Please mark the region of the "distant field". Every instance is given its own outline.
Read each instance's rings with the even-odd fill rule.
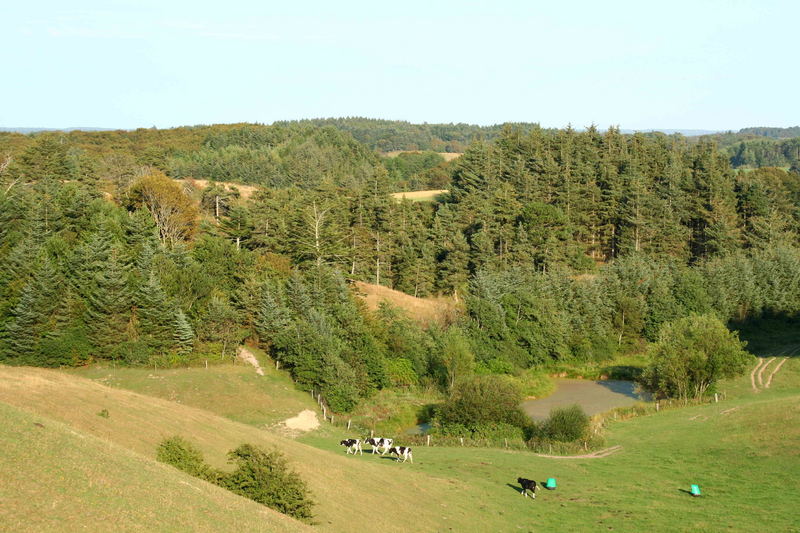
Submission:
[[[427,326],[433,323],[445,324],[453,321],[460,311],[459,304],[449,297],[429,298],[418,298],[411,295],[382,286],[356,281],[355,285],[358,292],[366,302],[368,309],[377,310],[381,302],[385,301],[403,310],[409,318],[423,326]]]
[[[422,191],[399,192],[390,194],[392,197],[398,200],[408,199],[413,202],[428,202],[437,201],[441,195],[448,193],[448,190],[420,190]]]
[[[463,153],[437,152],[435,152],[447,161],[451,161],[463,155]],[[392,158],[404,153],[423,153],[419,150],[406,151],[400,150],[394,150],[396,151],[385,152],[383,156]]]

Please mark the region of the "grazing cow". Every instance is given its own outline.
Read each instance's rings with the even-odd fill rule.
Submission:
[[[522,495],[526,497],[528,496],[528,492],[529,490],[534,500],[536,496],[535,492],[538,488],[536,481],[520,477],[517,481],[521,485],[522,489]]]
[[[381,455],[385,455],[393,445],[393,439],[385,438],[369,438],[365,440],[365,444],[368,444],[372,446],[372,454],[377,453],[382,447],[383,449]]]
[[[404,463],[408,458],[413,464],[413,457],[411,447],[398,446],[396,447],[392,447],[387,451],[391,454],[395,454],[397,457],[397,461],[400,461],[400,457],[402,457]]]
[[[359,452],[363,455],[361,444],[361,439],[347,439],[341,441],[339,444],[346,447],[346,453],[350,455],[351,451],[354,455]]]

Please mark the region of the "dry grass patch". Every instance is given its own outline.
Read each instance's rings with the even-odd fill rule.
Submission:
[[[404,311],[408,317],[424,327],[435,323],[445,325],[454,322],[461,311],[461,305],[453,299],[448,297],[428,298],[418,298],[387,287],[356,281],[355,285],[358,295],[363,298],[369,310],[373,311],[377,310],[382,302],[386,302]]]

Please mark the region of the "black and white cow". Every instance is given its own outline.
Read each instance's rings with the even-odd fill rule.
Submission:
[[[407,461],[405,460],[410,460],[413,464],[413,457],[411,447],[398,446],[396,447],[392,447],[387,451],[391,454],[395,454],[397,457],[397,461],[400,461],[401,456],[403,459],[402,463]]]
[[[372,437],[365,440],[365,444],[368,444],[372,446],[372,454],[377,453],[382,447],[383,451],[380,455],[385,455],[393,445],[393,439],[385,438],[374,438]]]
[[[534,500],[536,497],[536,491],[538,488],[536,481],[520,477],[517,481],[521,485],[522,489],[522,495],[526,497],[528,496],[528,492],[529,490]]]
[[[362,456],[363,454],[361,443],[361,439],[348,439],[340,441],[340,445],[347,447],[346,448],[346,453],[350,455],[351,451],[354,455],[358,452],[360,452]]]

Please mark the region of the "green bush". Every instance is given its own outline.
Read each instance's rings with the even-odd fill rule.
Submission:
[[[459,382],[455,387],[449,399],[437,409],[434,425],[441,431],[454,435],[459,432],[463,434],[480,433],[490,428],[506,425],[514,426],[526,432],[531,424],[530,419],[521,411],[522,392],[512,377],[492,374],[474,376],[471,380]]]
[[[231,474],[216,470],[206,464],[201,451],[181,437],[175,436],[161,442],[157,450],[157,459],[170,465],[188,474],[221,486],[228,490],[298,519],[308,521],[312,518],[312,510],[313,502],[310,498],[308,488],[298,474],[290,470],[286,460],[278,450],[268,451],[250,444],[244,444],[228,453],[229,460],[237,466]]]
[[[230,461],[237,465],[236,470],[225,477],[223,484],[227,489],[298,519],[307,521],[311,519],[313,502],[310,498],[307,486],[297,473],[289,470],[286,460],[278,450],[268,451],[249,444],[243,444],[228,454]]]
[[[549,417],[541,426],[541,430],[545,437],[556,441],[567,442],[579,440],[585,437],[589,428],[589,417],[580,406],[574,405],[568,407],[560,408],[556,408],[552,410]]]
[[[202,452],[180,436],[174,436],[174,437],[166,439],[160,443],[157,449],[157,460],[168,464],[190,475],[212,482],[217,483],[220,477],[220,473],[216,472],[205,463]]]
[[[735,332],[730,332],[718,318],[710,315],[693,315],[664,324],[659,333],[658,341],[649,347],[648,352],[650,362],[638,381],[644,388],[660,397],[675,397],[685,400],[692,398],[698,399],[708,392],[712,392],[717,380],[742,375],[753,360],[753,356],[744,350],[744,344]]]

